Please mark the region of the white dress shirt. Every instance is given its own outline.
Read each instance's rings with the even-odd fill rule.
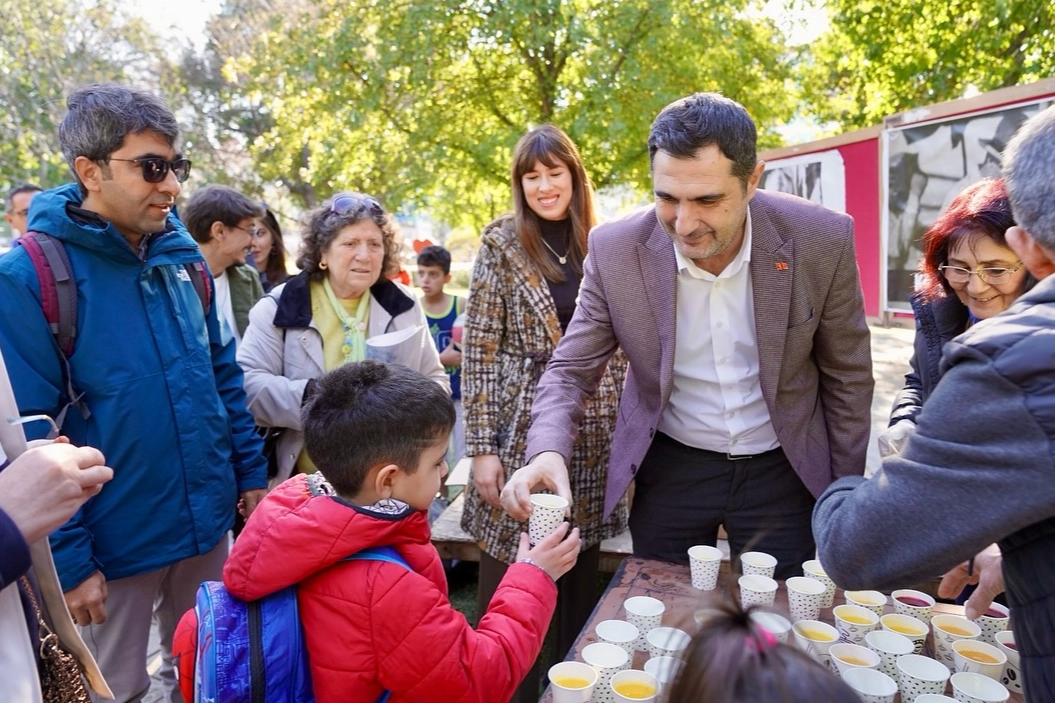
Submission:
[[[750,268],[752,233],[749,211],[742,246],[737,255],[717,277],[708,273],[683,256],[674,244],[678,267],[676,290],[676,338],[672,393],[659,421],[658,430],[688,446],[735,455],[754,455],[777,448],[779,444],[761,389]]]
[[[220,313],[221,321],[225,322],[231,333],[239,344],[241,339],[234,316],[230,290],[230,282],[226,269],[220,275],[215,277],[215,295],[217,308]]]

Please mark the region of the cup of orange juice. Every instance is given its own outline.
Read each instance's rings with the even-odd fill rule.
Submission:
[[[981,636],[981,629],[977,624],[961,616],[946,614],[941,614],[932,616],[931,625],[934,634],[935,658],[947,666],[951,671],[955,671],[955,660],[952,646],[954,642],[965,639],[976,640]]]
[[[912,641],[915,655],[921,653],[930,630],[929,626],[921,620],[910,616],[897,614],[886,614],[880,618],[881,629],[900,634]]]
[[[965,639],[956,641],[952,644],[956,671],[978,673],[999,681],[1007,662],[1007,657],[1000,649],[985,642]]]
[[[816,620],[801,620],[793,624],[792,629],[798,647],[826,667],[830,666],[830,649],[838,640],[838,632],[832,625]]]
[[[841,641],[856,644],[862,644],[867,634],[879,626],[880,617],[870,610],[861,606],[849,604],[836,606],[833,610],[836,628],[839,632]]]
[[[554,703],[587,703],[591,700],[598,677],[596,670],[590,665],[575,661],[566,661],[553,665],[549,670],[548,676],[551,683],[551,690]]]
[[[629,669],[618,672],[611,678],[610,686],[614,695],[613,703],[652,703],[658,698],[659,684],[656,678],[647,672],[639,670]]]

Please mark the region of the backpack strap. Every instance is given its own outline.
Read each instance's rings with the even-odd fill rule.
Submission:
[[[19,241],[26,250],[36,271],[41,289],[42,309],[56,343],[61,364],[64,388],[68,401],[55,418],[56,424],[61,427],[67,412],[71,406],[77,406],[83,418],[88,419],[91,414],[80,393],[73,387],[69,357],[74,351],[77,329],[78,303],[77,290],[68,255],[62,241],[46,233],[33,231],[24,235]]]
[[[382,546],[365,549],[350,555],[340,561],[360,561],[375,560],[400,565],[410,571],[413,570],[403,557],[392,546]],[[377,701],[377,703],[386,703],[389,699],[391,695],[391,691],[384,691]]]
[[[211,310],[211,306],[213,294],[210,277],[205,274],[205,263],[200,261],[184,265],[188,274],[202,305],[205,316],[208,317]]]

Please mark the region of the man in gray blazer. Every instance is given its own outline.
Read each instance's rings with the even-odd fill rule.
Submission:
[[[863,474],[870,429],[870,408],[873,388],[868,331],[855,257],[852,219],[794,197],[755,190],[765,165],[756,159],[756,127],[743,106],[716,94],[696,94],[667,106],[654,121],[649,139],[655,206],[595,228],[575,316],[540,382],[525,454],[531,463],[515,472],[501,494],[504,508],[513,516],[525,520],[530,511],[529,491],[544,486],[570,499],[567,464],[584,406],[612,354],[620,347],[631,362],[612,444],[605,509],[608,513],[633,480],[636,485],[630,520],[635,555],[685,563],[689,546],[715,543],[719,524],[726,528],[734,558],[750,548],[778,557],[777,578],[786,578],[815,553],[809,518],[816,498],[837,477]]]

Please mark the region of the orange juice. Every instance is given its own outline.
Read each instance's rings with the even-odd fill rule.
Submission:
[[[839,656],[838,659],[847,664],[854,666],[866,667],[870,665],[870,662],[856,657],[850,656]]]
[[[844,621],[855,624],[866,625],[871,624],[872,620],[865,617],[853,614],[846,615],[840,613],[839,616]]]
[[[974,633],[966,629],[951,625],[937,625],[938,628],[947,633],[962,637],[971,637]]]
[[[574,677],[558,677],[552,681],[556,685],[563,688],[574,689],[579,689],[587,687],[590,683],[587,679]]]
[[[827,642],[833,641],[837,638],[830,633],[822,630],[805,627],[801,627],[797,629],[801,635],[807,639],[816,641]]]
[[[966,658],[982,663],[989,664],[996,664],[1001,663],[999,659],[985,652],[973,650],[961,650],[961,654]]]
[[[898,633],[910,636],[910,637],[924,635],[925,632],[916,628],[898,623],[899,624],[891,624],[887,625],[888,628]]]
[[[638,681],[622,681],[613,685],[614,690],[621,695],[630,699],[645,699],[656,694],[655,688],[647,683]]]

